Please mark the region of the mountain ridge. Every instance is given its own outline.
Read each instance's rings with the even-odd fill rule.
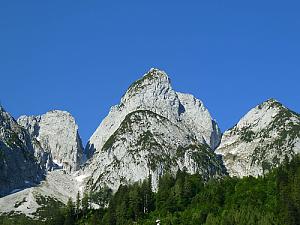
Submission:
[[[108,188],[116,192],[120,186],[142,181],[151,177],[152,190],[157,191],[160,177],[167,173],[175,176],[178,170],[187,172],[191,174],[200,174],[206,182],[211,178],[221,178],[228,175],[241,177],[246,176],[262,176],[273,168],[279,166],[285,158],[289,160],[300,151],[300,115],[290,110],[274,99],[269,99],[249,110],[236,125],[222,134],[217,123],[211,116],[202,101],[190,94],[177,92],[172,88],[171,80],[165,72],[152,68],[138,80],[132,83],[121,99],[118,105],[112,106],[108,114],[102,121],[89,140],[84,153],[78,130],[78,126],[70,113],[59,110],[52,110],[40,116],[21,116],[17,121],[8,114],[7,118],[0,121],[0,145],[9,131],[1,122],[12,123],[19,133],[23,132],[32,145],[31,151],[36,159],[35,163],[47,180],[41,179],[30,191],[26,189],[4,197],[2,201],[13,205],[0,211],[7,211],[14,208],[14,201],[22,202],[25,197],[35,209],[26,211],[22,205],[17,209],[21,212],[30,214],[39,208],[37,196],[49,193],[49,197],[67,204],[68,196],[74,200],[77,192],[81,194],[91,191],[96,192],[103,188]],[[9,194],[13,187],[4,193]],[[0,113],[4,110],[0,105]]]

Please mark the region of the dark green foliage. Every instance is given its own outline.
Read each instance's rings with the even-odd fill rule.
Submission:
[[[140,184],[136,183],[130,186],[121,186],[110,201],[109,207],[103,219],[103,224],[108,224],[115,225],[132,223],[133,221],[137,221],[142,218],[149,214],[150,212],[154,210],[155,206],[155,201],[154,194],[151,189],[150,181],[146,180]]]
[[[65,218],[64,225],[70,225],[74,224],[75,220],[75,207],[73,202],[71,198],[69,198],[67,204],[65,211]]]
[[[76,213],[78,213],[80,212],[81,199],[80,201],[80,195],[79,190],[76,197],[76,207],[75,205],[76,209],[75,207]]]
[[[94,203],[98,205],[102,208],[103,208],[108,205],[109,202],[112,196],[112,190],[107,187],[103,188],[100,189],[100,190],[96,192],[92,192],[90,195],[90,199],[91,203]]]
[[[37,216],[40,218],[47,218],[48,224],[63,224],[64,218],[64,205],[60,202],[54,199],[49,197],[45,197],[40,195],[41,196],[36,196],[37,203],[42,207],[37,210],[36,215]]]
[[[98,213],[98,224],[153,224],[158,217],[162,221],[161,224],[181,224],[185,225],[194,224],[209,224],[213,225],[220,224],[226,224],[230,225],[235,224],[277,224],[299,224],[300,208],[300,157],[295,157],[290,163],[287,162],[264,177],[247,177],[240,179],[227,177],[220,179],[212,179],[205,183],[200,175],[190,175],[183,171],[178,171],[176,177],[166,174],[160,179],[158,192],[155,195],[149,188],[147,192],[155,202],[155,206],[150,207],[146,212],[142,210],[142,205],[145,199],[142,194],[145,187],[143,184],[136,184],[129,186],[121,186],[117,193],[113,197],[108,208],[101,212],[102,218]]]
[[[26,224],[35,225],[45,225],[48,223],[44,222],[35,220],[29,218],[24,215],[16,215],[12,216],[8,215],[1,215],[0,218],[0,224],[3,225],[28,225]]]
[[[9,137],[7,141],[7,144],[11,147],[13,148],[16,147],[22,148],[23,144],[21,140],[19,138],[18,134],[14,132],[11,131],[9,135]]]
[[[255,137],[255,133],[253,131],[248,128],[245,128],[241,130],[241,135],[240,137],[242,141],[249,142],[253,141],[254,137]]]
[[[85,192],[82,199],[81,204],[82,213],[84,214],[88,214],[87,213],[90,208],[90,198],[89,194]]]

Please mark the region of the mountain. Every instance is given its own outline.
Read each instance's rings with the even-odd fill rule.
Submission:
[[[44,150],[51,154],[54,163],[63,168],[69,173],[78,170],[82,160],[83,152],[82,142],[78,133],[78,126],[75,121],[75,120],[71,114],[65,111],[53,110],[43,115],[39,116],[22,116],[18,119],[18,123],[26,129],[27,129],[31,136],[37,140],[38,140]]]
[[[18,124],[10,114],[6,112],[2,106],[0,106],[0,195],[4,195],[22,188],[28,187],[37,184],[44,178],[45,172],[50,165],[51,159],[48,153],[43,150],[36,139],[32,139],[27,131]]]
[[[75,200],[77,193],[82,197],[87,193],[92,193],[94,198],[102,200],[106,193],[117,193],[118,189],[126,192],[124,185],[135,187],[135,182],[143,183],[151,191],[158,192],[160,180],[164,179],[171,181],[178,178],[178,184],[171,189],[178,194],[191,191],[196,180],[213,186],[214,182],[226,181],[223,177],[227,175],[241,177],[263,175],[284,162],[290,160],[300,152],[300,115],[290,110],[274,99],[267,100],[249,111],[237,124],[222,135],[218,126],[202,102],[192,95],[176,92],[172,87],[170,79],[165,72],[157,69],[151,69],[143,77],[132,84],[121,99],[120,103],[112,108],[88,141],[84,153],[76,122],[72,115],[66,111],[54,110],[38,116],[21,116],[17,121],[0,106],[0,196],[0,212],[6,216],[10,214],[24,214],[37,219],[50,210],[49,205],[59,211],[61,206],[67,203],[69,198]],[[182,178],[183,174],[191,178],[189,182]],[[95,201],[92,207],[99,207]],[[233,185],[237,178],[232,178]],[[158,198],[163,197],[158,193]],[[212,178],[212,182],[206,182]],[[169,192],[168,188],[164,191]]]
[[[166,73],[157,69],[150,69],[143,77],[132,84],[122,98],[120,104],[112,107],[108,115],[102,122],[90,139],[86,148],[89,160],[82,174],[86,176],[88,188],[95,190],[100,187],[107,186],[116,191],[120,185],[142,180],[151,176],[153,189],[157,188],[159,177],[166,172],[174,174],[179,170],[186,170],[190,173],[200,173],[206,178],[224,175],[221,159],[215,155],[213,151],[219,144],[221,137],[221,133],[216,123],[212,118],[202,102],[191,95],[176,92],[172,89],[170,81]]]
[[[230,176],[235,176],[239,177],[248,176],[257,176],[262,175],[280,164],[285,160],[290,160],[295,154],[300,153],[300,115],[290,110],[274,99],[270,99],[252,109],[232,128],[224,133],[219,147],[217,148],[216,153],[222,155],[226,167]]]
[[[75,199],[77,193],[83,191],[83,185],[80,179],[76,175],[82,161],[83,150],[80,138],[78,132],[78,127],[70,113],[64,111],[54,110],[40,116],[22,116],[16,121],[1,107],[0,116],[0,169],[0,186],[1,194],[6,196],[0,198],[0,212],[6,214],[17,213],[21,213],[31,217],[38,217],[40,212],[45,211],[46,204],[54,204],[61,205],[62,203],[66,204],[69,198]]]

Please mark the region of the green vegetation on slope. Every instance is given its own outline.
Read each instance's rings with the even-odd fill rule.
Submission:
[[[54,220],[56,225],[78,224],[76,225],[85,224],[93,225],[104,224],[116,225],[127,224],[155,224],[155,219],[160,219],[162,225],[171,224],[182,224],[186,225],[193,224],[220,224],[224,225],[243,224],[259,224],[263,225],[272,224],[282,224],[286,225],[299,224],[300,210],[300,157],[296,156],[290,163],[286,162],[278,168],[274,170],[266,176],[257,178],[247,177],[241,179],[226,177],[222,179],[213,179],[206,183],[202,179],[200,175],[190,175],[183,171],[179,171],[175,178],[168,174],[164,175],[161,179],[159,185],[159,189],[157,193],[152,192],[150,183],[148,180],[128,186],[121,186],[117,192],[112,196],[110,190],[103,190],[98,193],[86,194],[82,201],[77,200],[76,205],[70,201],[65,208],[60,210],[61,213],[44,222],[32,221],[30,224],[53,224]],[[23,216],[2,217],[0,219],[0,224],[28,224],[30,220]],[[91,203],[98,203],[102,207],[97,210],[90,209]],[[105,208],[104,207],[109,201],[109,207]]]

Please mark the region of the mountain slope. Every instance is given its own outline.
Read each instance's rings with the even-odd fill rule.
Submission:
[[[166,118],[147,110],[138,110],[127,115],[119,127],[104,145],[100,153],[98,153],[95,159],[91,161],[89,168],[94,168],[93,173],[89,182],[93,190],[105,185],[116,191],[121,184],[127,184],[142,180],[151,175],[153,189],[157,188],[159,177],[167,172],[174,174],[179,170],[185,170],[191,174],[198,173],[202,174],[206,178],[214,176],[221,176],[223,173],[222,166],[220,161],[207,145],[197,143],[193,136],[189,136],[185,127],[180,127],[170,121]]]
[[[122,98],[119,105],[112,107],[108,115],[102,122],[90,139],[86,149],[90,158],[83,172],[88,177],[88,188],[96,189],[100,186],[107,186],[115,190],[122,184],[142,180],[151,175],[153,188],[156,188],[159,177],[166,172],[175,173],[179,169],[185,169],[191,173],[201,173],[205,178],[223,175],[222,163],[212,151],[220,142],[221,134],[217,125],[201,101],[190,95],[175,92],[171,87],[170,80],[165,72],[156,69],[152,69],[139,80],[133,83]]]
[[[300,117],[298,113],[293,112],[274,99],[270,99],[252,109],[239,121],[237,125],[224,133],[221,143],[216,152],[223,155],[224,163],[230,175],[239,177],[252,175],[253,176],[261,175],[280,164],[286,159],[291,159],[295,154],[300,153]]]
[[[0,214],[24,214],[30,217],[37,218],[40,216],[39,213],[51,201],[61,205],[66,204],[69,198],[73,199],[75,201],[77,193],[82,191],[81,184],[75,174],[71,175],[60,169],[48,172],[46,178],[37,185],[0,198]]]
[[[28,132],[24,129],[0,106],[0,195],[5,195],[16,189],[24,188],[38,183],[44,176],[46,169],[51,163],[51,159],[47,153],[41,148],[37,140],[31,138]]]

